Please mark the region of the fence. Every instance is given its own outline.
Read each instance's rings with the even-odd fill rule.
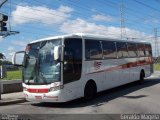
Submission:
[[[160,57],[155,57],[153,58],[154,66],[154,70],[159,71],[160,71]]]

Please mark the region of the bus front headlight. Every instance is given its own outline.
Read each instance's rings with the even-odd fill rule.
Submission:
[[[27,88],[25,87],[23,87],[23,91],[27,91]]]
[[[51,87],[49,90],[49,92],[54,91],[56,91],[64,88],[64,86],[62,85],[58,85],[60,86]]]

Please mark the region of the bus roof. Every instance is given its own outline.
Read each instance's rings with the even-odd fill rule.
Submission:
[[[35,40],[31,42],[30,43],[30,44],[38,42],[52,40],[56,39],[67,38],[72,37],[70,38],[76,37],[80,37],[85,39],[94,38],[103,39],[101,40],[105,39],[113,41],[120,41],[125,42],[123,41],[131,42],[142,43],[146,43],[151,44],[149,42],[143,41],[139,41],[127,40],[123,40],[115,38],[108,37],[104,35],[96,35],[92,34],[78,33],[72,33],[74,34],[69,34],[65,35],[55,36],[46,38]]]

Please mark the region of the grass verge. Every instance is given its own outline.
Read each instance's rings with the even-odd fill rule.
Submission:
[[[160,71],[160,64],[154,64],[154,70],[159,71]]]
[[[6,77],[1,80],[13,80],[22,79],[22,71],[20,70],[16,70],[18,71],[7,71],[7,77]]]

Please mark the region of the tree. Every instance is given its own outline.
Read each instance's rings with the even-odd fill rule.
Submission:
[[[0,59],[5,59],[5,57],[1,52],[0,55]]]

